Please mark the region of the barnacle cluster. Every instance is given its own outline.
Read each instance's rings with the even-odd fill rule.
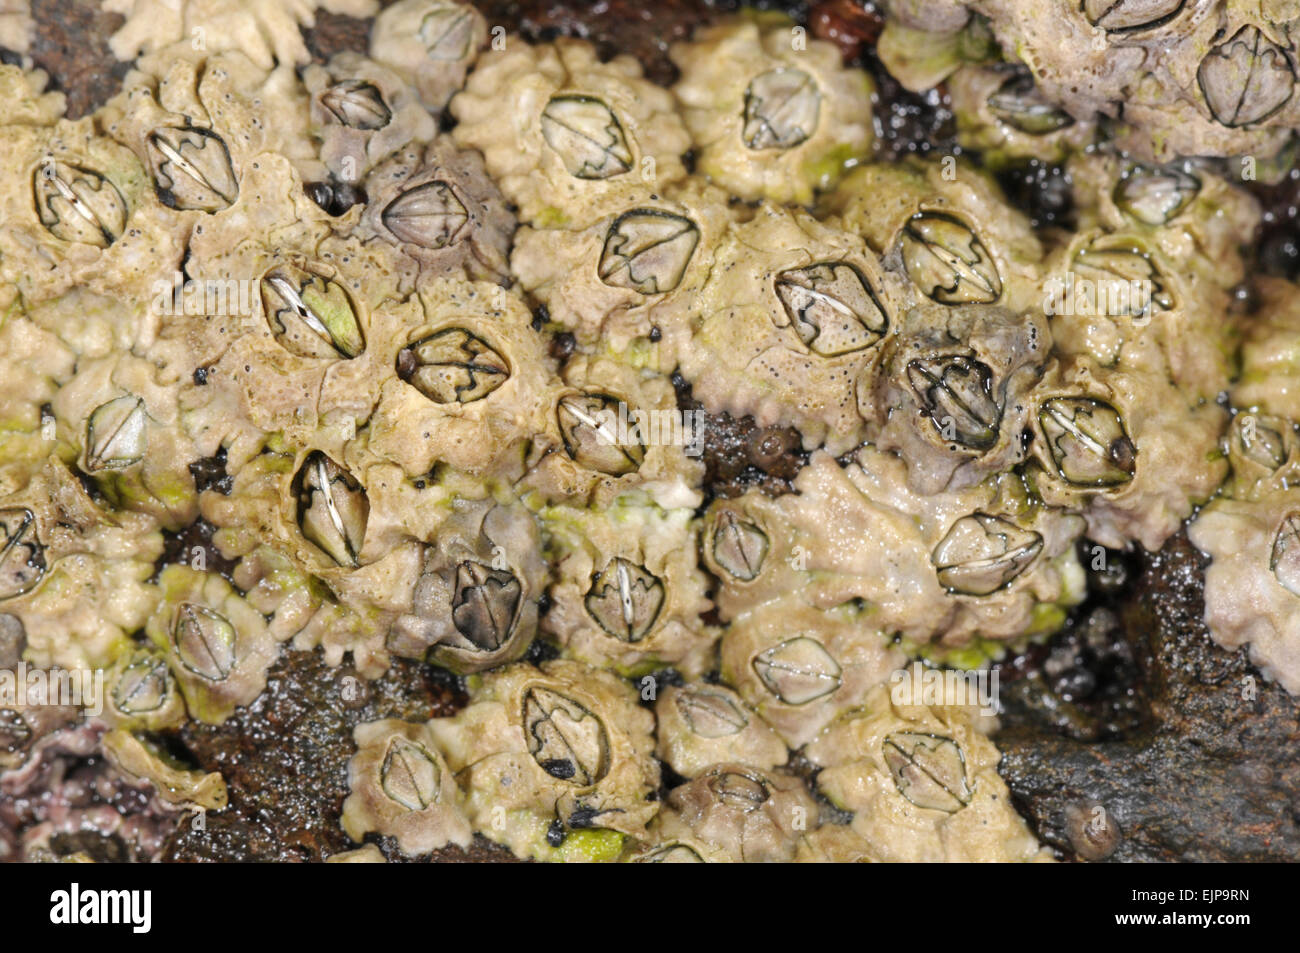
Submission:
[[[898,678],[912,658],[969,668],[1060,625],[1086,592],[1079,544],[1157,549],[1233,470],[1226,497],[1206,508],[1193,535],[1216,559],[1207,592],[1215,631],[1300,689],[1300,506],[1286,480],[1300,453],[1295,396],[1271,378],[1292,374],[1298,327],[1281,294],[1268,324],[1247,330],[1247,366],[1225,455],[1233,327],[1224,319],[1258,213],[1252,201],[1204,167],[1141,165],[1082,147],[1127,72],[1095,73],[1071,101],[1035,67],[1062,65],[1024,32],[1037,85],[1006,65],[964,65],[952,81],[963,136],[983,151],[1069,157],[1078,229],[1038,231],[966,160],[872,162],[871,80],[784,17],[753,13],[721,19],[671,50],[681,78],[671,90],[651,83],[631,56],[602,57],[583,39],[529,44],[453,0],[400,0],[377,15],[367,49],[310,65],[298,31],[312,3],[112,2],[129,17],[112,48],[135,62],[120,93],[94,115],[71,121],[42,73],[0,65],[0,408],[0,663],[105,672],[104,721],[66,719],[132,785],[153,785],[148,812],[225,806],[222,779],[171,762],[150,740],[188,720],[217,725],[259,697],[281,652],[312,650],[374,678],[400,656],[461,675],[470,702],[452,718],[371,721],[356,728],[341,826],[360,847],[336,863],[421,855],[480,836],[543,860],[713,861],[1043,859],[997,774],[990,719],[961,698],[914,698]],[[1193,136],[1217,122],[1216,149],[1272,142],[1287,117],[1271,26],[1210,3],[1061,5],[1115,48],[1152,51],[1142,102],[1183,104]],[[699,454],[709,413],[797,429],[809,459],[788,494],[714,495]],[[0,702],[0,785],[27,785],[35,758],[74,729]],[[920,24],[964,37],[939,52],[985,50],[961,2],[896,3],[883,51],[896,60]],[[1031,28],[1014,3],[980,2],[1000,39]],[[1183,60],[1215,27],[1233,34],[1208,52],[1193,96]],[[1250,79],[1231,116],[1220,115],[1252,29]],[[171,545],[200,520],[218,551]],[[323,9],[366,16],[369,0],[333,0]],[[678,407],[684,385],[704,410]]]

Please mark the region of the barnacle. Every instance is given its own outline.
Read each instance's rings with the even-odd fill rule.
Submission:
[[[487,37],[487,27],[482,15],[470,5],[449,0],[402,0],[387,7],[376,16],[371,34],[369,52],[373,59],[391,68],[416,89],[423,104],[431,110],[442,110],[451,95],[462,87],[468,70],[472,67]]]
[[[866,156],[872,141],[870,118],[872,83],[864,72],[843,68],[838,50],[825,41],[807,40],[785,16],[769,14],[734,18],[697,31],[690,42],[675,45],[670,52],[682,75],[673,90],[683,106],[683,116],[698,155],[697,168],[732,193],[746,200],[767,198],[777,202],[808,204],[816,191],[832,187],[847,167]]]
[[[484,674],[472,684],[471,704],[451,719],[437,719],[427,724],[466,795],[465,808],[475,830],[522,856],[548,860],[612,860],[621,855],[626,837],[643,837],[659,805],[648,797],[658,785],[658,767],[653,758],[653,714],[637,705],[634,691],[616,676],[575,661],[557,660],[535,666],[519,663]]]
[[[807,757],[822,769],[817,778],[818,787],[837,807],[852,812],[851,830],[866,841],[865,849],[876,859],[889,862],[1029,861],[1051,859],[1010,804],[1007,787],[997,775],[998,752],[960,704],[930,705],[908,694],[906,680],[893,688],[878,686],[862,708],[845,715],[806,748]]]
[[[1010,63],[989,66],[965,65],[946,80],[958,124],[958,134],[963,148],[982,150],[991,166],[1027,157],[1040,160],[1062,156],[1091,143],[1096,134],[1095,123],[1078,121],[1058,105],[1045,97],[1026,68]]]
[[[459,122],[452,134],[459,145],[479,150],[506,197],[519,207],[521,220],[537,228],[582,228],[684,178],[681,157],[691,143],[669,92],[643,79],[640,66],[633,57],[624,55],[602,62],[591,43],[563,37],[548,45],[533,46],[517,38],[508,38],[503,50],[485,53],[466,86],[450,106]],[[501,103],[512,104],[503,116]]]
[[[466,847],[471,837],[471,829],[459,805],[460,793],[454,778],[437,747],[433,732],[426,726],[391,719],[359,725],[353,734],[358,748],[349,765],[349,795],[343,805],[342,824],[348,836],[358,843],[371,831],[393,837],[403,852],[416,856],[453,843]]]
[[[677,773],[688,778],[696,777],[714,765],[729,762],[739,762],[767,771],[785,764],[788,756],[785,744],[765,721],[749,708],[737,693],[723,685],[698,682],[665,687],[659,696],[655,708],[658,740],[657,755]]]

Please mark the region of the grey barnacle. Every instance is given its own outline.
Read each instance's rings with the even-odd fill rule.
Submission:
[[[754,580],[762,570],[770,548],[770,539],[761,526],[732,509],[721,509],[711,522],[706,538],[705,546],[712,562],[736,580],[747,582]]]
[[[992,371],[988,366],[967,356],[958,354],[932,359],[913,359],[906,366],[907,379],[927,415],[946,440],[952,440],[970,449],[978,451],[988,450],[997,442],[1002,411],[992,392]]]
[[[46,566],[44,547],[38,538],[34,514],[27,508],[5,507],[0,509],[0,602],[27,592],[39,583],[45,572]]]
[[[294,481],[298,523],[305,538],[315,545],[340,566],[356,566],[360,564],[360,553],[364,544],[370,508],[366,492],[353,475],[323,452],[317,451],[309,455],[302,465]]]
[[[1087,397],[1058,397],[1044,402],[1039,411],[1039,422],[1053,462],[1061,477],[1075,486],[1113,486],[1131,481],[1135,472],[1137,451],[1126,432],[1123,420],[1117,410],[1107,402]]]
[[[185,719],[185,709],[176,681],[169,667],[166,655],[155,649],[138,647],[122,653],[106,677],[107,691],[105,701],[106,717],[116,726],[134,730],[156,731],[175,726]]]
[[[662,580],[644,568],[621,557],[614,557],[595,576],[584,600],[587,610],[605,632],[615,638],[631,643],[640,642],[656,623],[664,603],[664,585]]]
[[[391,68],[418,91],[424,106],[433,111],[440,111],[461,86],[487,36],[487,27],[482,15],[469,4],[445,0],[401,0],[382,10],[375,18],[370,37],[369,54],[375,60]]]
[[[430,249],[440,249],[460,241],[469,222],[469,213],[449,182],[436,180],[403,192],[385,206],[381,214],[382,223],[403,242]]]
[[[954,813],[969,804],[973,795],[966,774],[965,758],[959,745],[949,737],[915,732],[896,732],[886,736],[882,744],[885,762],[889,768],[900,794],[916,806]]]
[[[939,581],[950,591],[979,596],[987,595],[1004,587],[1019,575],[1037,558],[1043,547],[1043,537],[1037,532],[1025,529],[1002,517],[985,513],[975,513],[958,519],[933,551],[931,557],[936,568]]]
[[[588,787],[602,780],[608,772],[610,758],[608,734],[600,718],[578,702],[550,689],[538,686],[528,689],[523,698],[523,723],[528,751],[543,771],[552,777],[582,787]]]
[[[1002,286],[996,264],[976,234],[966,223],[951,215],[934,212],[919,212],[905,225],[901,240],[903,261],[910,279],[927,295],[937,302],[950,305],[994,302],[1001,296]]]
[[[273,336],[290,353],[309,358],[351,359],[357,357],[364,349],[365,344],[355,304],[344,287],[334,280],[301,267],[285,264],[271,270],[261,279],[261,292],[264,310]]]
[[[223,616],[206,606],[185,602],[176,606],[170,629],[175,657],[184,668],[203,679],[213,682],[221,682],[228,679],[235,665],[238,635],[231,623]]]
[[[320,94],[320,102],[338,122],[351,128],[366,131],[375,131],[387,125],[392,118],[392,112],[379,89],[372,83],[358,79],[345,79],[334,84]]]
[[[195,210],[212,213],[223,210],[235,202],[239,193],[239,184],[226,143],[216,132],[199,126],[163,126],[155,129],[146,137],[147,155],[159,199],[167,206],[180,210]]]
[[[1203,96],[1214,118],[1227,127],[1247,126],[1263,121],[1283,107],[1292,96],[1295,85],[1295,71],[1287,51],[1265,37],[1259,27],[1251,24],[1242,27],[1229,39],[1208,51],[1197,71],[1197,79]]]
[[[108,247],[122,235],[129,215],[126,200],[115,184],[94,170],[48,157],[33,174],[32,186],[33,196],[40,221],[55,237],[63,240]]]
[[[1300,465],[1300,435],[1294,422],[1286,418],[1251,411],[1235,413],[1225,439],[1232,476],[1225,488],[1228,496],[1241,500],[1253,500],[1270,491],[1283,488],[1296,482],[1297,469]]]

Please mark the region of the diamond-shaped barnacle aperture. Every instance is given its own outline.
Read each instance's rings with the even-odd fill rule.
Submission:
[[[1046,98],[1034,83],[1033,76],[1026,71],[1009,76],[988,99],[988,108],[998,119],[1020,131],[1033,135],[1046,135],[1071,125],[1075,121],[1069,114]]]
[[[674,699],[678,712],[691,731],[703,738],[714,739],[739,734],[746,728],[750,719],[741,702],[720,691],[704,687],[691,691],[684,691],[676,695]]]
[[[206,606],[185,602],[176,607],[171,628],[171,637],[177,659],[188,670],[201,678],[214,682],[221,682],[229,678],[236,661],[238,635],[236,629],[224,616]]]
[[[820,642],[808,636],[796,636],[757,654],[752,663],[755,672],[770,692],[789,705],[803,705],[834,692],[841,686],[841,667]]]
[[[583,392],[564,396],[557,403],[556,416],[567,455],[580,465],[616,478],[637,471],[645,459],[646,448],[635,434],[627,434],[623,440],[618,427],[620,407],[626,407],[626,402],[607,394]]]
[[[775,290],[789,320],[801,340],[815,353],[829,357],[862,350],[875,344],[888,330],[888,317],[861,270],[851,263],[829,261],[780,272],[775,279]]]
[[[0,511],[0,601],[12,598],[28,592],[39,583],[46,570],[45,547],[38,538],[35,515],[30,509],[23,507],[2,507]]]
[[[177,687],[176,680],[168,666],[166,655],[143,647],[122,655],[108,677],[110,688],[106,702],[106,710],[114,724],[131,729],[158,730],[176,725],[185,719],[185,709]]]
[[[634,157],[621,124],[608,105],[595,97],[578,94],[552,96],[540,116],[541,130],[545,141],[559,156],[570,174],[581,179],[605,179],[624,174],[633,168]]]
[[[381,129],[391,121],[392,113],[381,92],[374,84],[360,79],[345,79],[331,86],[320,95],[320,102],[338,122],[351,128],[367,131]]]
[[[1300,511],[1293,510],[1285,514],[1278,526],[1270,555],[1269,567],[1279,583],[1291,593],[1300,596]]]
[[[1131,169],[1116,183],[1113,193],[1113,200],[1122,211],[1146,225],[1157,226],[1166,224],[1183,212],[1200,192],[1201,182],[1196,176],[1175,167],[1154,168],[1137,165]]]
[[[611,225],[606,237],[598,265],[598,275],[606,285],[630,289],[645,296],[673,291],[680,283],[700,239],[699,227],[683,216],[655,209],[639,208],[620,215]]]
[[[1002,294],[1002,283],[996,264],[981,241],[970,227],[954,216],[934,211],[922,211],[913,216],[903,228],[902,241],[903,261],[909,277],[928,296],[941,304],[994,303]]]
[[[304,537],[322,551],[339,566],[358,567],[370,511],[369,500],[365,490],[351,473],[322,451],[315,451],[309,454],[296,475],[294,486],[298,524]]]
[[[539,685],[530,688],[524,693],[522,718],[529,752],[537,763],[548,775],[579,787],[588,787],[600,781],[609,770],[610,755],[608,735],[603,721],[580,703],[558,692]]]
[[[420,21],[418,35],[426,50],[429,58],[434,61],[460,61],[470,55],[475,32],[475,10],[460,4],[439,2],[432,5]]]
[[[427,807],[439,798],[441,783],[441,768],[435,759],[423,745],[395,737],[389,744],[380,771],[381,787],[388,797],[408,810],[418,811]]]
[[[594,578],[584,601],[587,611],[600,627],[612,637],[632,643],[642,640],[655,625],[665,600],[664,582],[641,566],[621,557],[613,557]]]
[[[1088,22],[1110,33],[1125,33],[1150,29],[1167,23],[1180,13],[1188,0],[1084,0],[1082,7]]]
[[[1094,241],[1077,252],[1072,263],[1076,278],[1091,281],[1094,292],[1093,313],[1142,317],[1155,308],[1166,310],[1174,308],[1174,299],[1148,248],[1137,238],[1107,237]],[[1079,292],[1076,284],[1076,298]]]
[[[522,589],[518,577],[508,569],[496,569],[475,561],[467,560],[456,566],[455,590],[452,600],[452,617],[454,625],[463,637],[483,652],[496,652],[507,642],[515,627],[521,607]]]
[[[1059,475],[1069,483],[1082,487],[1114,487],[1131,481],[1136,471],[1137,450],[1127,433],[1120,413],[1107,402],[1088,397],[1055,397],[1044,402],[1039,411],[1039,421],[1048,450]]]
[[[32,181],[34,202],[39,219],[50,233],[61,240],[108,247],[124,233],[129,209],[125,198],[113,182],[94,170],[62,160],[47,158],[34,171]]]
[[[218,134],[208,129],[191,125],[158,127],[147,136],[146,143],[149,161],[159,199],[170,208],[216,213],[232,205],[239,196],[239,184],[226,143]]]
[[[397,357],[396,369],[399,376],[431,401],[440,404],[468,404],[488,397],[510,377],[509,363],[487,341],[463,328],[455,327],[441,330],[420,339],[400,351]]]
[[[1238,499],[1253,499],[1261,493],[1292,483],[1300,445],[1300,437],[1293,422],[1286,418],[1246,410],[1234,415],[1226,437],[1227,451],[1232,473],[1228,494]]]
[[[981,362],[965,355],[951,355],[930,359],[916,359],[907,364],[907,378],[923,408],[944,439],[978,451],[986,450],[997,443],[1002,410],[993,393],[991,368]]]
[[[442,249],[461,241],[470,224],[469,212],[451,184],[442,180],[435,180],[414,187],[401,193],[386,206],[381,215],[382,222],[400,241],[428,249]]]
[[[821,94],[815,80],[804,71],[793,67],[779,67],[767,71],[753,78],[746,89],[744,100],[744,122],[741,135],[746,146],[754,150],[791,148],[807,140],[816,130],[821,102]]]
[[[289,352],[302,357],[324,359],[352,359],[363,353],[365,343],[356,304],[340,283],[317,273],[292,265],[283,265],[269,271],[261,280],[261,296],[270,331],[278,343]]]
[[[706,543],[713,562],[737,580],[747,582],[756,579],[762,570],[771,545],[769,536],[758,524],[729,508],[719,510],[710,527]]]
[[[1276,113],[1294,95],[1295,71],[1287,51],[1265,37],[1256,25],[1245,25],[1226,41],[1210,50],[1201,62],[1197,72],[1199,86],[1213,117],[1221,124],[1235,128],[1261,122]]]
[[[88,472],[126,468],[140,461],[146,453],[148,415],[141,399],[132,395],[125,395],[99,405],[90,415],[87,422],[85,465]]]
[[[1043,537],[1035,531],[1023,529],[1004,517],[982,513],[974,513],[957,520],[933,551],[932,558],[939,580],[949,591],[978,596],[988,595],[1004,587],[1026,570],[1043,549]]]
[[[738,694],[723,686],[700,682],[665,688],[655,706],[658,723],[658,756],[684,777],[696,777],[715,764],[732,761],[767,770],[786,763],[788,754],[785,744],[765,721],[750,711]]]
[[[885,737],[883,744],[883,755],[900,794],[917,807],[955,813],[970,804],[973,793],[967,778],[965,757],[959,745],[950,738],[917,732],[895,732]]]

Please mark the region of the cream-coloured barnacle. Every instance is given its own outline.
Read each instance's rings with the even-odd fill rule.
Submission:
[[[178,763],[158,745],[135,734],[123,727],[117,727],[105,733],[101,741],[104,756],[118,770],[130,778],[138,778],[148,782],[161,800],[175,807],[220,812],[228,806],[229,798],[227,786],[221,773],[189,769]]]
[[[785,764],[789,758],[786,745],[765,721],[749,708],[738,694],[725,686],[703,682],[694,682],[679,686],[667,686],[660,693],[655,707],[657,722],[657,756],[684,777],[693,778],[705,772],[713,765],[728,762],[740,762],[767,771]]]
[[[656,819],[651,840],[661,848],[671,845],[689,849],[708,862],[788,862],[793,858],[798,838],[818,825],[818,808],[799,778],[778,769],[763,769],[741,762],[722,762],[668,793],[668,806]]]
[[[221,724],[239,707],[251,703],[266,687],[266,673],[280,651],[263,615],[255,610],[219,575],[179,566],[168,566],[157,579],[163,598],[144,627],[149,640],[166,655],[191,717],[207,724]]]
[[[165,655],[156,650],[140,646],[123,652],[106,675],[104,706],[107,719],[115,725],[130,730],[157,731],[177,726],[185,717],[185,708]]]
[[[229,207],[238,197],[239,185],[228,148],[223,138],[212,130],[199,126],[170,125],[157,127],[146,136],[147,155],[159,200],[171,209],[216,212]]]
[[[899,332],[886,343],[873,390],[860,396],[861,409],[874,443],[884,450],[897,450],[907,463],[910,486],[921,492],[962,489],[1021,462],[1026,451],[1023,435],[1029,424],[1030,407],[1028,396],[1049,365],[1052,339],[1046,318],[1036,311],[1017,315],[999,308],[968,307],[947,309],[915,308],[900,321]]]
[[[1227,421],[1227,411],[1216,403],[1192,402],[1181,394],[1160,368],[1102,368],[1083,357],[1065,362],[1037,387],[1033,397],[1033,439],[1030,445],[1034,463],[1028,474],[1038,494],[1051,506],[1078,507],[1088,522],[1088,536],[1106,546],[1123,547],[1130,538],[1155,552],[1197,504],[1210,497],[1226,475],[1227,464],[1217,444]]]
[[[264,314],[273,337],[286,350],[301,357],[350,359],[360,355],[365,344],[357,307],[343,287],[324,275],[286,263],[269,271],[261,278],[260,289]]]
[[[451,0],[402,0],[387,7],[376,16],[371,30],[369,53],[374,60],[389,67],[417,90],[424,106],[433,111],[442,110],[453,93],[460,89],[487,39],[487,25],[483,17],[472,5]]]
[[[449,140],[437,139],[422,150],[418,145],[408,146],[374,168],[364,181],[368,200],[356,233],[366,239],[375,235],[395,245],[419,263],[426,276],[500,280],[507,272],[506,255],[515,221],[496,185],[487,175],[480,155],[455,148]]]
[[[870,116],[873,86],[866,72],[843,67],[839,51],[827,41],[805,41],[793,22],[781,15],[759,14],[731,18],[697,31],[690,42],[675,44],[669,52],[682,74],[673,91],[683,105],[683,116],[697,152],[697,169],[734,194],[748,201],[766,198],[783,203],[808,204],[816,192],[833,186],[847,167],[866,156],[873,139]]]
[[[358,725],[353,734],[358,750],[349,763],[349,796],[343,803],[342,827],[352,840],[360,843],[368,833],[394,837],[403,853],[416,857],[450,844],[467,847],[473,832],[459,804],[461,797],[453,772],[449,769],[428,726],[396,720],[383,720]]]
[[[869,842],[846,825],[827,823],[801,837],[797,845],[794,859],[796,863],[871,863],[879,861]]]
[[[720,498],[712,502],[704,516],[699,539],[700,554],[703,564],[721,583],[714,597],[723,620],[729,620],[771,597],[775,593],[794,586],[795,572],[804,551],[794,551],[793,530],[780,504],[768,495],[752,490],[734,499]]]
[[[1227,495],[1238,500],[1253,500],[1271,491],[1297,484],[1300,480],[1300,436],[1295,423],[1289,419],[1244,409],[1234,415],[1224,440],[1231,471],[1225,490]]]
[[[707,281],[680,318],[662,324],[666,348],[679,360],[679,370],[692,385],[692,394],[710,411],[753,416],[759,426],[795,426],[808,446],[826,445],[833,452],[845,452],[865,439],[865,424],[857,409],[857,382],[870,377],[879,360],[884,338],[892,332],[901,295],[898,278],[884,271],[857,237],[822,224],[803,212],[762,206],[751,221],[732,227],[714,254],[714,265]]]
[[[770,601],[735,619],[722,638],[721,669],[723,680],[735,687],[747,704],[792,748],[805,744],[839,714],[861,703],[869,690],[889,677],[905,658],[875,626],[870,614],[851,605],[821,611],[808,605],[796,595]]]
[[[712,269],[715,250],[736,214],[721,191],[694,180],[662,192],[643,187],[626,193],[623,206],[580,229],[520,228],[510,264],[522,288],[546,304],[551,320],[573,333],[583,347],[619,353],[637,339],[650,337],[656,328],[668,335],[670,328],[685,325]]]
[[[717,631],[699,619],[712,605],[706,595],[708,577],[698,568],[694,514],[689,509],[663,510],[647,504],[617,503],[604,510],[584,510],[566,506],[547,507],[540,514],[556,578],[549,591],[551,604],[541,626],[574,657],[633,678],[670,665],[693,678],[712,668]]]
[[[886,862],[1036,861],[1050,859],[1011,805],[1007,788],[996,772],[1000,754],[973,722],[968,708],[945,697],[935,704],[909,694],[906,681],[896,686],[878,686],[863,706],[839,719],[805,749],[810,760],[821,768],[817,780],[818,789],[841,810],[852,811],[851,830],[866,841],[865,850]]]
[[[36,665],[72,668],[107,668],[129,644],[127,634],[140,628],[157,602],[157,593],[147,582],[164,546],[157,522],[151,516],[126,510],[109,511],[97,504],[65,464],[52,456],[26,478],[22,486],[0,498],[0,611],[16,617],[25,632],[28,660]]]
[[[653,714],[638,705],[633,688],[612,674],[571,660],[555,660],[536,667],[521,662],[470,680],[471,703],[453,718],[432,720],[427,725],[466,795],[466,810],[476,832],[505,845],[520,856],[544,860],[617,860],[627,838],[642,838],[659,805],[651,798],[660,778],[654,757]]]
[[[303,64],[311,60],[299,28],[314,26],[316,8],[353,17],[372,16],[376,10],[375,0],[268,0],[252,6],[230,0],[105,0],[105,11],[124,15],[125,23],[108,41],[112,52],[121,61],[132,61],[141,53],[151,53],[182,41],[214,52],[230,50],[243,52],[266,70],[278,62],[287,66]]]
[[[555,389],[554,376],[543,337],[531,328],[531,314],[519,295],[485,283],[469,283],[450,279],[422,285],[417,309],[397,334],[380,343],[388,370],[369,428],[371,450],[399,464],[412,477],[428,473],[440,462],[468,473],[514,481],[529,463],[532,438],[547,429]]]
[[[980,150],[994,167],[1001,163],[1024,158],[1059,159],[1068,152],[1086,146],[1095,137],[1095,123],[1079,122],[1061,107],[1044,96],[1027,69],[1007,64],[992,66],[968,65],[960,68],[946,80],[957,122],[959,140],[965,148]]]
[[[475,672],[514,661],[526,651],[536,633],[539,601],[546,587],[547,567],[541,556],[541,539],[535,519],[522,505],[484,500],[455,500],[449,517],[425,549],[422,569],[411,594],[409,609],[394,623],[388,646],[397,655],[427,659],[460,672]]]
[[[634,201],[643,193],[657,192],[685,177],[681,156],[690,147],[690,138],[676,112],[671,93],[643,79],[640,63],[625,54],[603,62],[590,42],[563,37],[550,44],[534,46],[512,37],[503,50],[485,53],[463,92],[452,101],[451,109],[459,121],[452,133],[458,144],[482,151],[489,171],[508,198],[520,208],[520,219],[538,228],[583,228]],[[501,103],[510,103],[510,112],[503,122]]]

